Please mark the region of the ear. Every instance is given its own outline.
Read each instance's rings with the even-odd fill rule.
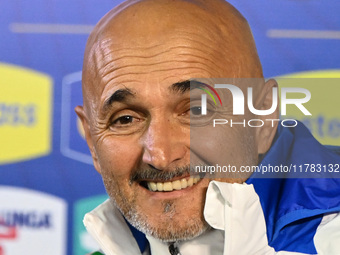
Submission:
[[[279,103],[278,92],[277,95],[277,100],[278,104],[274,112],[271,115],[257,116],[264,121],[264,126],[257,129],[258,154],[262,154],[266,153],[269,149],[271,145],[277,130],[279,115]],[[262,110],[266,110],[271,108],[273,103],[273,89],[274,87],[278,88],[278,83],[273,79],[269,79],[265,84],[260,96],[261,100],[260,107],[258,107]]]
[[[81,106],[77,106],[75,109],[75,111],[79,118],[82,124],[85,136],[86,141],[88,146],[90,150],[91,155],[93,159],[94,166],[97,171],[97,172],[101,173],[101,169],[99,164],[97,154],[95,148],[93,144],[92,136],[91,135],[89,122],[83,107]]]

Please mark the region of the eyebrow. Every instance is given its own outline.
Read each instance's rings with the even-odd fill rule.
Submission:
[[[174,92],[183,94],[188,91],[199,87],[204,87],[204,83],[194,80],[187,80],[183,81],[180,82],[176,83],[175,83],[171,85],[170,90],[172,90]]]
[[[119,89],[116,91],[104,102],[103,109],[104,112],[108,110],[113,103],[118,102],[123,102],[127,100],[128,98],[133,97],[135,96],[133,92],[129,89],[127,88],[123,88],[125,89]]]

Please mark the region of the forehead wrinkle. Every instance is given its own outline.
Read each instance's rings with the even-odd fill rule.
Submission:
[[[178,50],[182,50],[184,52],[196,51],[208,55],[206,50],[210,48],[211,51],[217,52],[214,47],[211,47],[211,44],[206,44],[206,45],[202,43],[200,46],[204,47],[204,51],[201,47],[184,45],[179,45],[173,46],[173,45],[166,47],[163,44],[161,49],[160,50],[152,49],[150,50],[154,50],[154,52],[149,54],[150,53],[146,53],[151,47],[142,48],[138,49],[130,48],[131,49],[126,48],[123,50],[117,49],[113,49],[106,55],[110,56],[110,57],[109,61],[104,61],[105,63],[103,67],[104,67],[114,61],[116,61],[127,58],[139,58],[144,60],[146,59],[159,58],[163,56],[161,55],[168,54],[172,51]],[[105,60],[108,59],[105,57],[100,59]],[[200,44],[197,41],[196,44]],[[178,56],[181,53],[177,53]],[[117,56],[115,57],[112,56]]]
[[[178,55],[181,51],[186,52],[195,51],[202,54],[208,57],[212,55],[209,53],[216,53],[216,56],[220,55],[221,51],[217,50],[220,47],[214,47],[217,40],[212,40],[209,38],[204,38],[206,42],[202,41],[202,36],[188,33],[186,33],[187,35],[176,34],[176,36],[170,36],[164,40],[167,42],[164,44],[157,40],[157,44],[151,45],[138,46],[133,46],[121,48],[118,44],[105,45],[105,47],[101,47],[97,52],[102,53],[98,55],[97,63],[103,62],[104,67],[112,62],[128,58],[140,58],[144,60],[146,59],[159,58],[163,57],[162,54],[173,54],[174,56]],[[224,40],[223,43],[227,43]],[[178,50],[178,53],[174,52]]]
[[[159,72],[167,72],[165,71],[171,72],[177,70],[182,70],[191,67],[192,69],[203,70],[206,72],[209,70],[214,70],[216,75],[221,67],[211,63],[213,67],[206,64],[201,61],[197,61],[193,55],[185,55],[187,56],[191,56],[193,60],[173,60],[151,63],[147,63],[141,64],[141,63],[121,65],[117,67],[113,67],[112,69],[107,68],[106,73],[101,75],[101,79],[104,84],[108,83],[113,79],[122,75],[132,75],[132,74],[136,75],[149,74]],[[140,71],[136,72],[134,71],[137,67]],[[197,60],[204,60],[204,58],[197,58]],[[178,66],[175,68],[172,66]],[[143,70],[140,69],[143,68]]]
[[[156,73],[158,74],[162,72],[166,72],[183,71],[184,68],[186,71],[190,71],[192,68],[192,71],[197,73],[200,72],[205,75],[202,76],[205,77],[207,73],[208,77],[212,77],[215,76],[209,71],[211,70],[201,67],[196,67],[186,68],[180,67],[176,68],[170,67],[172,68],[168,68],[153,70],[149,71],[147,70],[143,72],[133,73],[135,72],[126,72],[119,74],[114,74],[107,78],[106,82],[109,86],[110,83],[116,82],[115,83],[119,81],[119,79],[128,78],[132,78],[130,77],[134,75],[136,76],[154,74],[152,73]],[[158,81],[160,81],[165,80],[171,76],[167,76],[161,80]]]
[[[126,84],[126,85],[130,83],[138,84],[138,86],[144,86],[143,82],[139,79],[135,78],[135,76],[139,76],[141,74],[146,75],[150,74],[149,70],[144,72],[132,73],[116,75],[109,80],[108,85],[108,86],[112,86],[109,84]],[[182,80],[189,80],[193,78],[194,77],[213,77],[212,72],[211,74],[209,70],[200,68],[195,68],[192,67],[184,69],[180,68],[171,69],[171,71],[181,71],[181,76],[185,78]],[[168,81],[178,80],[179,76],[174,72],[169,72],[169,70],[159,71],[161,72],[166,72],[166,74],[161,76],[162,77],[157,78],[157,82],[162,83],[169,83]],[[151,73],[156,72],[155,70]]]
[[[165,51],[154,53],[155,54],[140,55],[136,57],[137,53],[133,54],[130,50],[129,55],[122,56],[119,54],[117,54],[121,56],[115,58],[111,56],[115,56],[118,50],[114,51],[114,53],[109,55],[111,59],[99,68],[96,73],[98,73],[102,80],[106,83],[113,78],[106,79],[108,76],[115,75],[120,69],[122,73],[126,70],[128,74],[134,73],[128,70],[138,67],[154,67],[154,69],[148,69],[147,72],[152,73],[156,71],[164,71],[169,70],[163,67],[174,62],[178,66],[179,61],[185,68],[189,67],[185,64],[195,64],[195,67],[200,66],[204,67],[205,72],[207,68],[214,70],[222,70],[229,61],[226,59],[217,61],[213,61],[209,56],[206,51],[202,50],[201,47],[177,46],[171,46],[169,51]],[[172,60],[161,60],[168,58],[168,54]],[[143,71],[140,70],[139,73],[143,75]],[[208,49],[209,45],[204,48]],[[177,68],[171,68],[174,70]],[[181,58],[185,57],[185,59]]]

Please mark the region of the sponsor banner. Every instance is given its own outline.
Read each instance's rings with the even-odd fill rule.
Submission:
[[[67,218],[67,204],[63,199],[43,193],[26,189],[6,186],[0,186],[0,247],[1,255],[32,254],[66,255]]]
[[[0,158],[0,164],[12,163],[39,157],[49,154],[51,147],[52,95],[52,79],[48,76],[39,72],[11,65],[0,64]]]
[[[283,76],[276,79],[281,87],[295,87],[298,83],[298,86],[309,90],[313,96],[308,105],[308,107],[313,114],[313,116],[307,117],[303,116],[300,111],[296,108],[291,109],[289,118],[297,119],[303,122],[309,129],[314,136],[321,144],[327,145],[340,146],[340,110],[339,112],[340,105],[339,101],[340,89],[340,70],[322,70],[318,71],[314,71],[297,73]]]
[[[77,105],[82,105],[81,72],[77,72],[68,75],[64,77],[62,87],[62,102],[61,145],[61,151],[64,156],[68,157],[81,162],[92,164],[92,158],[86,143],[83,129],[81,123],[74,110]]]
[[[92,197],[82,199],[76,202],[74,206],[74,239],[73,243],[74,243],[73,255],[83,255],[97,250],[100,248],[96,242],[90,235],[86,230],[83,224],[84,215],[92,210],[107,199],[108,199],[108,195],[100,195]]]

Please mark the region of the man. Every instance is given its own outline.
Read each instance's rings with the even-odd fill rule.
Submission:
[[[273,100],[272,90],[277,86],[275,81],[260,82],[263,77],[262,70],[250,29],[246,21],[234,7],[222,0],[203,1],[169,0],[136,0],[125,2],[112,10],[99,22],[91,34],[86,47],[83,72],[83,86],[84,106],[75,109],[83,125],[96,170],[101,174],[110,199],[85,217],[84,221],[87,228],[100,245],[104,254],[248,254],[340,254],[339,231],[334,230],[340,223],[339,180],[262,180],[248,172],[241,175],[220,177],[213,180],[190,175],[191,163],[204,164],[207,158],[223,159],[225,163],[239,167],[257,165],[265,153],[264,162],[277,163],[273,160],[281,157],[285,164],[295,160],[290,151],[282,151],[282,142],[291,143],[290,150],[301,152],[293,146],[301,146],[300,133],[306,136],[307,132],[301,125],[295,130],[278,128],[278,122],[272,123],[267,122],[260,129],[219,127],[215,132],[199,137],[206,150],[202,153],[190,137],[198,129],[190,129],[196,109],[190,101],[190,81],[195,78],[256,78],[260,80],[254,87],[254,108],[259,109],[269,109]],[[325,163],[340,162],[337,156],[320,147],[313,138],[307,138],[307,146],[316,146],[312,159],[317,154]],[[287,199],[289,191],[303,193],[306,182],[309,188],[320,186],[318,194],[311,193],[314,200],[308,199],[302,194],[291,200]],[[278,119],[277,109],[266,118]],[[333,199],[325,201],[325,194],[331,194]],[[246,85],[237,85],[241,90],[246,91]],[[224,103],[228,98],[229,94],[221,96]],[[251,118],[251,113],[245,112],[246,119]]]

